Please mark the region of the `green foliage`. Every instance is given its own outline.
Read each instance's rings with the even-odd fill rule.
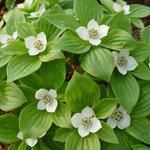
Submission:
[[[45,111],[37,110],[37,105],[36,103],[32,103],[32,104],[27,105],[22,111],[19,118],[19,127],[20,129],[23,133],[24,138],[28,138],[35,137],[35,138],[39,137],[45,133],[50,127],[52,123],[52,118],[50,114]]]
[[[144,118],[139,118],[137,119],[133,119],[132,122],[131,126],[125,130],[129,133],[129,134],[143,142],[147,144],[150,144],[150,138],[149,140],[150,133],[150,129],[149,131],[150,125],[150,121],[148,119]]]
[[[9,83],[3,82],[1,80],[0,85],[0,109],[6,111],[10,111],[22,105],[22,104],[26,102],[26,96],[25,98],[24,94],[17,85],[13,83]]]
[[[77,15],[77,16],[79,19],[82,25],[87,25],[88,22],[92,19],[94,19],[100,23],[101,20],[103,16],[103,12],[101,11],[100,7],[97,2],[96,0],[75,0],[74,5],[75,12]],[[86,2],[86,6],[85,4]]]
[[[57,44],[57,48],[61,49],[68,52],[76,54],[79,54],[87,52],[90,48],[90,45],[86,42],[79,38],[78,35],[73,32],[69,31],[67,32],[65,32],[60,40],[59,40]]]
[[[118,29],[114,29],[110,31],[109,30],[109,35],[102,40],[102,46],[106,47],[107,48],[119,51],[127,51],[125,50],[131,51],[135,49],[136,47],[136,43],[132,36],[127,32],[123,30]]]
[[[81,60],[81,66],[85,71],[93,76],[94,76],[99,79],[103,80],[110,81],[111,76],[114,68],[114,60],[112,55],[111,52],[110,53],[107,49],[101,48],[95,48],[97,49],[92,49],[87,53],[84,55],[83,56]]]
[[[30,57],[27,55],[23,55],[19,56],[20,55],[13,57],[10,61],[7,66],[7,80],[10,81],[14,81],[21,78],[26,76],[36,71],[40,68],[41,64],[41,62],[38,57]]]
[[[17,117],[15,115],[11,114],[5,114],[7,115],[0,116],[0,142],[5,143],[9,143],[18,141],[17,135],[19,130],[18,122],[19,122]]]
[[[78,135],[76,131],[73,132],[68,136],[65,147],[66,150],[70,150],[70,149],[74,150],[78,149],[79,150],[91,150],[95,149],[96,150],[100,150],[100,143],[96,134],[91,134],[90,136],[83,138],[82,138]]]
[[[129,74],[125,76],[122,76],[118,73],[114,73],[116,74],[113,74],[111,81],[111,85],[114,93],[116,97],[121,98],[120,103],[127,111],[128,109],[128,113],[129,111],[130,113],[136,104],[138,100],[139,96],[139,86],[136,80],[133,76]]]
[[[96,115],[98,118],[103,119],[107,118],[113,113],[116,108],[117,104],[119,101],[117,98],[105,98],[103,99],[98,101],[95,106],[94,109],[94,111]]]
[[[132,4],[131,7],[131,12],[130,17],[137,18],[143,18],[150,15],[150,8],[146,6],[137,4]]]
[[[116,135],[115,134],[115,133],[111,127],[109,126],[104,122],[102,122],[102,128],[97,134],[100,139],[106,142],[111,143],[118,144],[119,141],[118,140]]]
[[[146,145],[150,144],[150,50],[150,26],[145,26],[145,22],[141,19],[150,15],[150,7],[137,4],[133,4],[126,6],[125,0],[44,0],[23,1],[22,8],[17,7],[15,0],[5,0],[5,6],[8,11],[4,16],[0,24],[0,116],[0,143],[10,143],[9,150],[147,150],[149,149]],[[134,35],[134,27],[138,28],[140,35],[137,40]],[[23,140],[16,137],[20,130],[23,134]],[[129,124],[129,126],[120,130],[119,123],[123,126]],[[118,4],[120,8],[116,10],[114,7],[114,3]],[[17,32],[17,38],[13,36],[13,32]],[[33,138],[36,138],[38,143],[34,144]],[[32,35],[30,41],[24,40]],[[125,56],[125,52],[129,52],[129,56]],[[118,53],[115,58],[113,51]],[[127,70],[127,74],[120,74]],[[135,67],[134,61],[139,65]],[[42,36],[37,39],[37,35]],[[51,112],[48,112],[47,106]],[[117,125],[114,130],[115,124]]]
[[[92,107],[100,97],[100,89],[96,84],[96,83],[91,80],[83,75],[79,75],[81,74],[75,72],[72,78],[67,87],[66,91],[66,95],[65,95],[67,102],[67,103],[70,107],[72,111],[76,112],[80,112],[81,110],[87,106],[91,106]],[[89,87],[91,88],[86,88]]]

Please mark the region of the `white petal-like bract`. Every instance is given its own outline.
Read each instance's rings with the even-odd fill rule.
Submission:
[[[81,137],[85,137],[86,136],[90,133],[87,128],[82,125],[78,128],[78,132]]]
[[[77,28],[76,31],[79,37],[84,40],[87,41],[89,36],[88,37],[88,32],[87,28],[80,26],[82,27]]]
[[[80,124],[81,126],[81,122],[82,116],[81,118],[81,113],[77,113],[73,115],[71,119],[72,124],[74,128],[79,128]]]
[[[94,112],[93,109],[87,106],[87,107],[82,110],[81,113],[77,113],[72,116],[71,121],[72,124],[74,128],[78,128],[78,132],[81,137],[83,137],[87,136],[90,132],[93,133],[98,132],[96,131],[101,130],[99,129],[103,127],[102,126],[99,120],[94,116]]]
[[[37,138],[30,138],[26,139],[26,144],[31,147],[33,147],[37,144],[38,140]]]
[[[117,125],[115,120],[113,118],[109,117],[107,120],[107,124],[112,128],[114,128],[112,129],[116,128]]]
[[[93,133],[97,132],[101,127],[102,129],[102,126],[100,122],[97,118],[93,117],[92,119],[91,117],[90,123],[88,129],[88,131]]]
[[[41,100],[47,95],[49,94],[48,90],[42,88],[40,89],[37,91],[36,90],[35,97],[36,99]]]
[[[46,111],[49,112],[55,112],[58,105],[57,99],[56,101],[55,99],[50,102],[51,103],[46,104]]]

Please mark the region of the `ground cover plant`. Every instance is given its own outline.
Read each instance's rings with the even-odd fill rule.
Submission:
[[[6,0],[5,5],[9,11],[4,16],[0,23],[0,108],[1,112],[0,121],[0,142],[3,144],[8,144],[8,150],[149,150],[150,138],[150,26],[145,26],[141,19],[150,15],[150,7],[138,4],[128,4],[122,0],[113,1],[109,0],[26,0],[16,5],[14,0]],[[140,31],[140,37],[136,38],[133,35],[133,27]]]

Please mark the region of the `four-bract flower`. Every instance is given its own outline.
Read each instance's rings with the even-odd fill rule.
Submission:
[[[100,25],[93,19],[88,23],[87,28],[83,26],[80,27],[76,29],[76,31],[80,38],[86,41],[90,41],[88,42],[91,43],[93,45],[97,46],[101,43],[101,39],[106,36],[107,36],[109,30],[109,26],[104,25]]]
[[[45,89],[38,89],[40,90],[36,91],[35,96],[35,98],[39,100],[38,104],[37,105],[37,109],[40,110],[45,110],[45,108],[47,112],[55,112],[56,109],[58,105],[57,98],[56,100],[57,96],[57,91],[53,89],[50,89],[49,91]]]
[[[25,0],[24,2],[17,5],[18,8],[22,8],[31,7],[32,4],[34,0]]]
[[[0,35],[0,43],[4,44],[1,46],[4,47],[5,47],[10,43],[16,40],[17,38],[17,32],[15,32],[11,35],[8,34]]]
[[[119,72],[124,75],[127,74],[127,71],[131,71],[135,69],[138,65],[138,64],[134,57],[130,56],[129,57],[129,52],[119,52],[119,53],[115,51],[113,52],[112,53],[114,57],[115,63],[115,64],[117,67]]]
[[[83,137],[87,136],[90,132],[93,133],[97,132],[100,128],[102,128],[100,121],[94,116],[94,113],[92,109],[93,108],[88,107],[84,108],[81,112],[82,113],[78,113],[74,114],[72,118],[71,119],[72,124],[74,128],[78,128],[78,132],[81,137]]]
[[[46,5],[42,4],[37,11],[30,13],[31,16],[27,17],[30,18],[36,18],[42,16],[42,15],[46,10],[45,6]]]
[[[126,15],[130,14],[130,8],[129,4],[128,6],[126,2],[118,3],[113,2],[113,9],[117,12],[124,12],[125,16]]]
[[[26,144],[31,147],[33,147],[37,144],[38,140],[37,138],[29,138],[25,139]],[[23,135],[21,131],[20,130],[17,136],[17,138],[21,139],[22,141],[23,139]]]
[[[124,129],[130,126],[131,122],[131,120],[130,116],[125,109],[121,106],[119,108],[115,110],[111,116],[107,119],[107,124],[113,128],[116,128],[116,126],[120,129]]]
[[[28,52],[30,56],[38,55],[40,53],[44,51],[45,51],[47,45],[47,41],[46,36],[44,32],[42,32],[38,34],[37,37],[33,36],[32,36],[25,38],[25,43],[26,47],[30,50]]]

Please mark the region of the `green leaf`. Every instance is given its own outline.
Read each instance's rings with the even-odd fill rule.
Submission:
[[[0,80],[2,81],[6,79],[6,66],[5,66],[1,68],[0,69]]]
[[[117,106],[117,104],[119,101],[119,99],[115,98],[105,98],[103,99],[98,101],[94,107],[94,111],[96,115],[99,119],[105,119],[111,115],[113,113]]]
[[[137,104],[133,110],[131,114],[132,116],[132,117],[136,118],[145,117],[149,115],[150,115],[150,99],[149,101],[150,97],[150,86],[149,84],[147,85],[143,85],[145,86],[141,87],[140,96]]]
[[[24,94],[26,97],[28,101],[28,103],[32,103],[35,98],[35,93],[36,91],[34,89],[29,87],[25,85],[20,85],[19,87],[24,93]]]
[[[131,28],[129,17],[126,16],[122,13],[119,13],[115,14],[112,18],[111,16],[111,20],[110,18],[107,24],[109,26],[110,26],[111,29],[121,29],[126,31],[130,33],[132,33]]]
[[[65,58],[63,53],[62,53],[60,49],[56,48],[55,45],[54,45],[51,43],[50,42],[47,46],[47,47],[46,51],[45,51],[39,55],[39,57],[42,62],[47,62],[57,59],[61,59]]]
[[[31,6],[29,7],[21,8],[21,10],[27,12],[31,12],[35,11],[37,7],[38,7],[41,2],[41,0],[34,0]]]
[[[57,108],[55,112],[56,113],[52,113],[52,119],[55,124],[60,127],[65,128],[70,128],[71,126],[71,111],[69,107],[65,104],[61,103],[59,103]]]
[[[128,15],[131,17],[136,18],[142,18],[146,17],[150,15],[150,7],[142,5],[137,4],[133,4],[131,5],[130,6],[130,12],[132,12]]]
[[[23,13],[17,9],[13,9],[15,10],[11,10],[13,11],[8,20],[6,25],[6,29],[8,34],[12,35],[14,31],[15,33],[16,30],[16,23],[21,22],[25,22],[25,18]]]
[[[5,3],[6,8],[9,9],[13,8],[14,5],[16,0],[6,0]]]
[[[136,58],[137,61],[142,62],[146,60],[150,55],[150,51],[149,48],[150,50],[150,45],[143,43],[139,42],[141,43],[137,43],[137,47],[134,52],[133,50],[131,53],[132,56]]]
[[[84,41],[81,38],[80,39],[76,33],[70,31],[66,31],[68,32],[65,32],[58,42],[57,41],[56,45],[57,43],[56,48],[72,53],[79,54],[87,52],[90,48],[90,44],[88,42]]]
[[[140,63],[142,64],[139,64],[137,68],[133,71],[131,72],[132,74],[140,79],[146,80],[150,80],[150,70],[144,63]]]
[[[100,0],[101,3],[112,12],[114,12],[113,5],[113,1],[111,0]]]
[[[119,141],[118,140],[115,134],[115,133],[112,128],[105,123],[106,122],[101,122],[102,126],[102,127],[97,133],[98,137],[102,140],[106,142],[111,143],[118,144]]]
[[[74,6],[75,12],[77,15],[81,24],[86,26],[88,22],[92,19],[94,19],[100,23],[101,20],[103,16],[103,13],[100,7],[100,6],[96,0],[75,0],[74,2]]]
[[[67,29],[65,28],[69,29],[76,30],[80,25],[75,18],[75,17],[72,16],[64,13],[53,14],[45,13],[46,14],[42,17],[44,18],[50,23],[57,27],[57,28],[62,29]]]
[[[109,81],[110,79],[115,65],[114,64],[114,59],[111,52],[109,50],[102,48],[94,48],[96,49],[91,49],[89,52],[84,55],[83,56],[81,60],[81,66],[83,69],[85,71],[91,75],[99,79]]]
[[[144,118],[139,118],[137,119],[132,119],[132,124],[131,122],[130,128],[129,126],[126,130],[128,133],[129,134],[134,137],[143,142],[147,144],[150,144],[150,137],[149,139],[150,135],[150,121],[148,119]]]
[[[65,80],[66,72],[65,63],[64,59],[57,59],[59,60],[54,60],[47,63],[43,63],[40,69],[40,75],[43,79],[47,88],[51,88],[58,89],[62,86]]]
[[[24,103],[26,102],[26,98],[23,93],[17,85],[13,83],[8,83],[8,84],[5,82],[0,82],[0,109],[4,111],[10,111],[20,106]]]
[[[39,137],[49,129],[52,123],[51,113],[49,113],[44,110],[37,110],[37,103],[33,103],[28,105],[21,111],[21,113],[19,119],[19,125],[20,129],[23,133],[25,139],[26,138],[35,137],[35,138]]]
[[[95,82],[88,78],[83,75],[79,74],[80,73],[75,72],[67,87],[65,95],[68,106],[70,107],[72,111],[76,112],[80,112],[83,109],[88,106],[90,106],[92,107],[96,101],[100,98],[100,89]]]
[[[65,142],[72,131],[72,130],[64,128],[60,128],[56,130],[54,138],[54,141],[63,142]]]
[[[75,131],[71,133],[67,139],[66,143],[65,144],[65,150],[100,150],[100,143],[98,138],[96,134],[91,134],[86,137],[82,138],[80,137],[76,131]]]
[[[39,140],[37,144],[34,146],[32,150],[53,150],[46,146],[48,145],[45,145],[45,142],[44,144],[42,140]]]
[[[18,122],[19,122],[17,117],[15,115],[11,114],[6,114],[1,116],[0,117],[0,142],[4,143],[8,143],[15,142],[19,140],[17,137],[17,135],[19,131]]]
[[[26,77],[19,80],[20,81],[22,85],[27,86],[36,90],[40,89],[42,87],[43,88],[47,88],[47,87],[43,79],[39,74],[35,73],[32,74]]]
[[[35,29],[33,25],[30,23],[23,22],[19,22],[17,23],[16,24],[16,29],[19,37],[24,39],[25,38],[29,37],[30,36],[36,36],[36,34],[37,34]]]
[[[107,48],[112,49],[119,51],[127,51],[125,50],[131,51],[135,49],[136,47],[136,42],[132,36],[127,32],[123,30],[117,29],[113,29],[109,31],[108,36],[103,38],[102,41],[101,45]]]
[[[139,86],[136,80],[132,75],[128,74],[123,76],[120,74],[116,72],[115,72],[112,77],[111,82],[111,86],[116,97],[121,98],[120,102],[120,106],[121,105],[130,113],[135,106],[138,100],[139,96]]]
[[[141,40],[145,43],[149,45],[150,45],[150,36],[149,38],[150,30],[150,26],[147,26],[141,33]]]
[[[44,18],[40,17],[38,21],[37,20],[36,28],[38,33],[43,32],[45,33],[48,41],[49,41],[55,37],[59,31],[55,26],[51,24]]]
[[[10,81],[14,81],[21,78],[31,74],[32,73],[36,71],[40,68],[41,64],[41,62],[38,57],[33,57],[26,55],[19,55],[21,56],[16,56],[11,59],[7,66],[7,80]]]
[[[134,26],[140,29],[143,29],[144,28],[144,24],[142,20],[138,18],[131,18],[131,21]]]
[[[22,140],[20,144],[17,147],[18,149],[17,150],[28,150],[28,146],[25,141]],[[16,149],[15,150],[16,150]]]
[[[25,46],[24,42],[19,41],[15,41],[11,43],[7,46],[3,48],[0,48],[0,52],[1,52],[6,55],[20,55],[28,53],[27,52],[27,48]]]
[[[107,150],[132,150],[131,145],[139,143],[140,142],[125,132],[122,131],[118,129],[115,129],[115,133],[117,137],[118,141],[119,139],[119,144],[114,144],[103,142],[102,147],[102,149]]]
[[[6,55],[0,52],[0,68],[4,66],[8,63],[11,58],[11,56]]]
[[[141,144],[136,144],[138,145],[134,145],[132,146],[133,150],[149,150],[149,147],[146,146]]]

